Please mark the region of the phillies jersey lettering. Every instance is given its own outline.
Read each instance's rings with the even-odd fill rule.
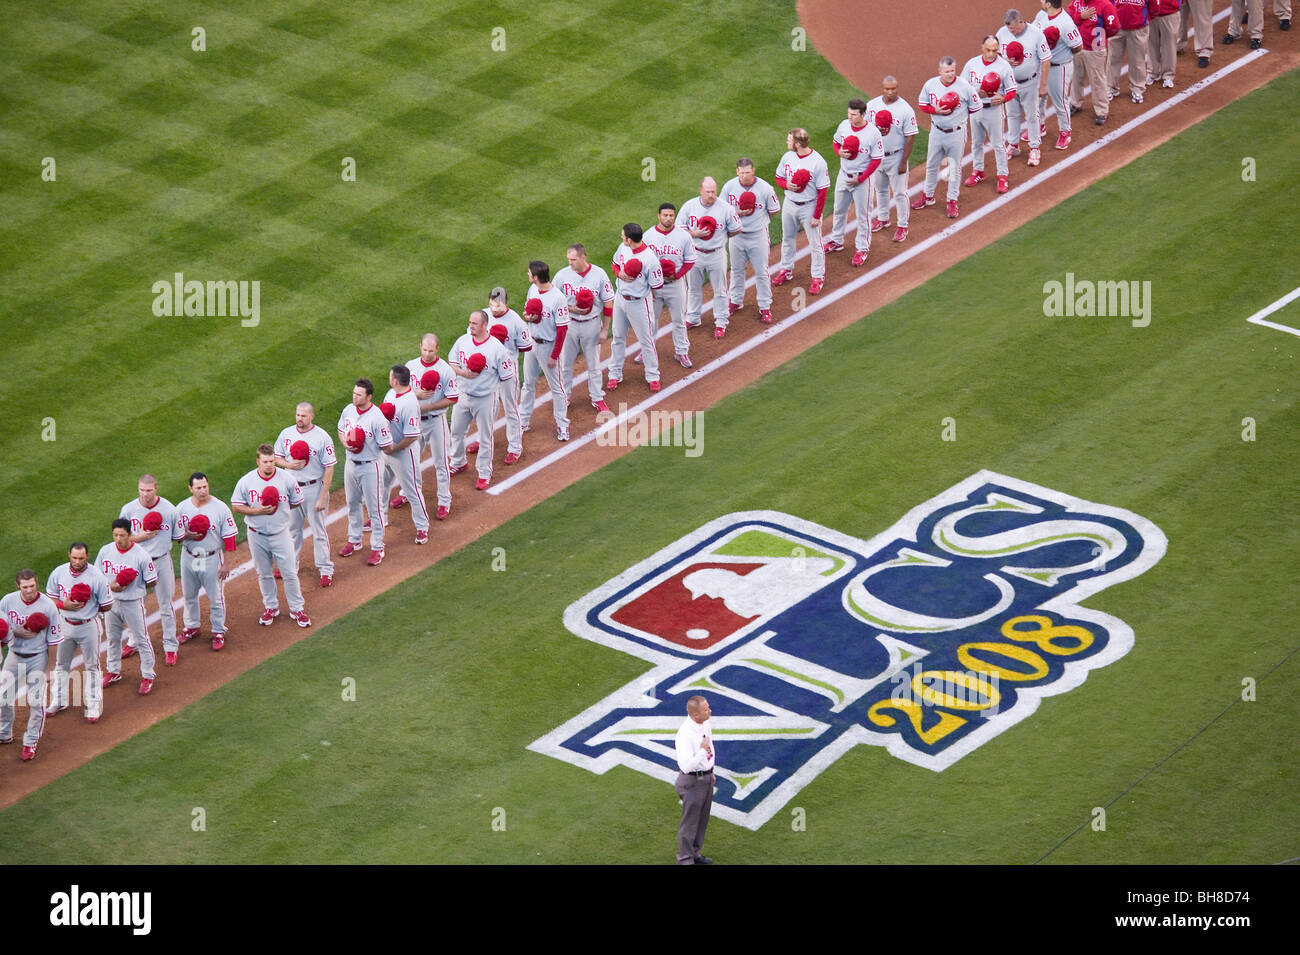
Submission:
[[[136,570],[137,576],[131,583],[115,594],[116,599],[121,600],[143,599],[147,591],[147,586],[156,582],[157,578],[156,568],[145,550],[137,544],[132,544],[124,553],[118,549],[116,543],[110,542],[102,547],[97,556],[95,563],[99,570],[111,581],[115,581],[118,573],[123,569],[130,568]]]
[[[823,157],[814,149],[801,157],[796,151],[787,151],[778,163],[776,175],[787,182],[786,196],[794,201],[803,202],[815,200],[820,189],[828,188],[830,181],[827,164]],[[792,188],[792,177],[800,168],[809,172],[809,182],[801,189]]]
[[[1019,67],[1013,67],[1013,75],[1018,84],[1037,78],[1040,70],[1040,63],[1049,61],[1052,57],[1052,52],[1038,27],[1032,24],[1026,24],[1024,29],[1018,37],[1005,25],[997,31],[996,38],[1000,44],[1001,54],[1006,57],[1007,46],[1012,42],[1020,43],[1024,51],[1024,58]]]
[[[982,103],[972,88],[959,74],[950,85],[945,85],[939,77],[933,77],[924,84],[919,96],[918,103],[922,105],[928,105],[937,110],[942,97],[949,92],[955,92],[959,97],[959,105],[948,115],[931,115],[932,123],[951,129],[963,126],[966,122],[969,114],[979,112],[982,108]]]
[[[42,593],[30,604],[24,602],[20,592],[15,591],[0,598],[0,617],[6,620],[10,628],[8,640],[11,653],[30,654],[40,652],[47,646],[56,646],[62,641],[61,618],[57,606],[49,596]],[[38,612],[45,614],[49,621],[48,627],[30,636],[21,635],[16,628],[21,627],[31,614]],[[6,691],[12,705],[12,688]]]
[[[246,527],[255,532],[270,535],[289,530],[291,522],[291,507],[299,505],[304,501],[304,493],[298,482],[277,468],[270,478],[265,478],[255,469],[243,477],[237,484],[231,503],[252,507],[264,506],[262,498],[267,487],[274,487],[278,495],[277,507],[271,514],[244,515]]]
[[[720,193],[720,198],[735,210],[742,232],[746,234],[754,234],[766,231],[769,226],[770,216],[780,212],[780,206],[772,186],[757,177],[753,184],[747,188],[741,185],[738,176],[726,183]],[[748,215],[741,214],[739,202],[740,196],[747,192],[754,193],[756,203],[754,212]]]
[[[476,342],[469,332],[460,337],[454,345],[450,357],[452,362],[463,367],[467,367],[469,358],[474,354],[481,354],[486,362],[484,370],[474,377],[463,378],[459,384],[460,392],[469,397],[486,397],[495,393],[501,381],[513,380],[516,375],[516,365],[514,359],[500,342],[490,335],[483,342]]]
[[[625,245],[620,245],[614,254],[613,262],[621,272],[625,263],[634,258],[639,259],[642,267],[639,275],[632,281],[620,274],[616,280],[618,293],[633,298],[643,298],[649,296],[653,290],[661,289],[664,280],[662,270],[657,257],[647,244],[643,242],[637,252]]]
[[[420,435],[420,415],[419,402],[413,390],[409,389],[399,396],[391,387],[386,394],[384,401],[394,404],[396,411],[393,419],[390,423],[395,442],[399,442],[411,434]],[[418,454],[419,446],[418,439],[414,446]]]
[[[364,443],[361,451],[357,452],[348,447],[346,453],[351,458],[359,458],[366,461],[374,460],[383,448],[391,447],[394,442],[387,420],[377,406],[372,403],[364,413],[358,412],[354,404],[347,405],[341,414],[337,430],[343,435],[346,447],[347,437],[354,428],[360,428],[364,434]]]
[[[614,289],[605,271],[597,265],[589,264],[586,272],[579,274],[573,267],[566,266],[555,275],[554,284],[566,297],[569,304],[569,312],[571,320],[586,320],[601,315],[601,304],[613,301]],[[579,312],[576,308],[576,295],[581,288],[587,288],[593,294],[593,305],[588,312]]]
[[[221,550],[226,540],[234,540],[237,536],[237,526],[232,512],[224,502],[212,497],[200,507],[190,498],[178,505],[178,526],[174,536],[179,541],[189,530],[189,525],[197,515],[202,514],[208,518],[209,528],[204,537],[198,540],[184,540],[182,546],[187,553],[208,553]]]
[[[696,253],[712,252],[721,249],[725,244],[727,236],[740,231],[741,225],[737,212],[732,206],[715,198],[713,205],[705,206],[701,198],[696,196],[682,204],[676,221],[690,229],[699,229],[701,220],[706,216],[712,218],[717,224],[714,234],[711,238],[694,240]]]
[[[563,292],[553,286],[545,292],[539,292],[536,286],[531,286],[527,298],[528,302],[536,298],[542,302],[542,314],[540,319],[533,324],[532,338],[535,342],[554,343],[558,335],[558,328],[568,324],[569,316],[568,303]]]
[[[841,154],[841,172],[848,178],[855,178],[865,171],[873,160],[883,160],[886,148],[879,130],[871,120],[861,128],[854,128],[849,120],[845,119],[840,123],[833,140],[836,145],[842,147],[845,138],[851,135],[858,139],[859,147],[855,157],[850,159]]]
[[[1000,57],[996,57],[992,63],[986,62],[981,54],[968,61],[962,72],[963,76],[979,96],[983,106],[987,107],[992,96],[1001,95],[1007,100],[1017,93],[1014,75],[1009,64]],[[984,76],[989,73],[995,73],[999,79],[999,89],[992,94],[985,94],[981,85]]]
[[[169,501],[160,497],[152,507],[145,507],[137,498],[130,501],[122,507],[119,518],[130,520],[132,535],[145,532],[144,519],[149,512],[157,512],[162,519],[162,526],[154,537],[139,543],[153,559],[161,559],[170,552],[173,529],[176,523],[175,508]]]
[[[48,596],[60,602],[70,601],[72,587],[78,583],[84,583],[91,588],[91,597],[86,601],[84,606],[75,610],[61,609],[60,612],[64,620],[91,620],[97,613],[111,609],[114,601],[107,578],[97,567],[88,563],[80,574],[74,574],[69,563],[64,563],[51,572],[46,582],[46,592]]]
[[[300,440],[305,442],[309,449],[309,456],[303,468],[292,472],[295,481],[304,482],[321,479],[326,468],[334,466],[337,462],[333,441],[330,435],[320,426],[314,425],[305,433],[299,431],[296,425],[290,425],[283,430],[275,442],[276,453],[287,460],[293,460],[290,450],[293,444]]]
[[[676,281],[681,272],[684,264],[696,262],[696,254],[691,236],[680,225],[676,225],[667,233],[662,232],[658,224],[645,233],[644,240],[660,260],[669,259],[675,266],[673,278],[665,277],[666,282]]]

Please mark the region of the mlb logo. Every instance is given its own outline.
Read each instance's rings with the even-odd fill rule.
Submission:
[[[777,511],[731,514],[710,522],[574,602],[565,612],[565,626],[580,637],[636,655],[654,664],[646,674],[588,708],[528,747],[600,774],[622,764],[672,784],[678,773],[674,743],[690,695],[707,695],[718,753],[713,814],[756,830],[842,753],[864,744],[938,773],[1035,712],[1043,699],[1081,687],[1090,671],[1119,660],[1135,642],[1126,623],[1080,603],[1118,581],[1137,577],[1162,558],[1167,542],[1157,527],[1135,514],[994,473],[979,472],[913,509],[871,540],[861,540]]]

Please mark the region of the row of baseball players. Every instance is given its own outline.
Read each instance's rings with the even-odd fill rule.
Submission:
[[[1107,124],[1110,100],[1119,95],[1122,72],[1127,64],[1131,100],[1141,104],[1146,87],[1159,81],[1164,88],[1173,88],[1181,18],[1182,43],[1186,43],[1189,10],[1194,23],[1200,66],[1207,66],[1212,40],[1210,1],[1184,3],[1170,0],[1039,0],[1041,9],[1031,23],[1016,9],[1007,10],[999,30],[983,39],[980,52],[959,69],[954,57],[939,60],[939,74],[924,84],[918,107],[931,116],[924,190],[911,205],[912,210],[936,204],[936,187],[947,164],[946,214],[950,219],[959,216],[960,168],[968,122],[971,129],[972,172],[964,181],[969,188],[985,181],[985,147],[994,156],[997,193],[1009,189],[1009,161],[1028,147],[1027,165],[1038,166],[1048,117],[1039,114],[1049,101],[1059,126],[1055,149],[1067,150],[1072,138],[1071,118],[1082,110],[1085,85],[1090,84],[1096,126]],[[905,200],[899,196],[900,223]]]

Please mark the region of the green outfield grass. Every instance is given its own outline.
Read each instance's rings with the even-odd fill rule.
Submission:
[[[141,471],[155,471],[164,497],[182,497],[191,471],[209,472],[215,494],[227,496],[253,462],[254,448],[292,422],[297,401],[316,403],[319,423],[332,430],[359,374],[386,388],[388,365],[416,356],[421,333],[433,330],[449,345],[498,283],[522,300],[528,260],[542,257],[558,270],[569,242],[585,241],[595,262],[611,257],[624,221],[652,222],[659,202],[696,196],[701,175],[731,178],[738,155],[750,154],[769,181],[792,125],[807,125],[825,148],[853,90],[816,52],[791,50],[795,13],[790,2],[674,4],[661,9],[619,0],[586,4],[579,16],[567,3],[417,4],[238,3],[219,10],[200,4],[51,3],[10,15],[0,42],[0,183],[6,210],[0,243],[5,355],[18,374],[5,381],[0,459],[24,464],[0,472],[0,496],[11,519],[0,548],[0,567],[54,567],[74,537],[101,544]],[[255,328],[228,317],[154,317],[152,284],[178,272],[191,279],[260,281],[260,322]],[[57,182],[40,180],[43,158],[55,158]],[[206,30],[206,53],[191,50],[193,27]],[[356,182],[342,181],[344,157],[356,160]]]
[[[707,411],[703,456],[650,447],[631,453],[186,709],[0,814],[0,860],[28,860],[35,844],[50,862],[670,862],[678,803],[669,786],[621,767],[599,777],[524,747],[643,672],[645,663],[566,632],[563,608],[619,572],[722,513],[778,509],[864,539],[886,529],[913,507],[983,467],[1138,513],[1165,531],[1169,552],[1155,568],[1084,602],[1131,625],[1134,649],[940,774],[905,763],[874,747],[857,747],[824,772],[757,833],[715,819],[707,850],[725,862],[1267,863],[1297,856],[1293,728],[1298,720],[1295,598],[1296,338],[1245,323],[1246,316],[1290,290],[1300,262],[1286,216],[1300,169],[1295,135],[1275,137],[1276,116],[1297,98],[1300,77],[1292,73],[1222,112]],[[249,419],[278,422],[295,397],[287,321],[279,339],[234,362],[210,341],[195,362],[214,378],[181,390],[216,403],[207,421],[231,479],[245,467],[243,452],[223,445]],[[377,267],[336,275],[331,251],[355,243],[321,231],[317,239],[262,254],[299,257],[322,275],[293,288],[325,299],[321,315],[299,317],[320,342],[316,364],[345,380],[353,366],[335,350],[358,343],[348,303],[381,284]],[[1042,284],[1065,276],[1152,282],[1152,324],[1135,329],[1126,318],[1045,318]],[[443,247],[417,215],[419,190],[406,189],[376,222],[385,274],[431,318],[438,308],[402,277],[424,256],[402,245],[404,228]],[[137,464],[113,445],[80,492],[114,503],[129,497]],[[509,226],[473,257],[507,264],[531,255],[514,215]],[[44,368],[36,305],[11,302],[26,361]],[[383,46],[394,63],[419,62],[418,25],[400,22]],[[344,28],[324,6],[300,10],[293,22],[315,42]],[[633,169],[623,199],[612,188],[604,218],[616,223],[642,188]],[[1189,183],[1210,184],[1234,227],[1190,199]],[[70,482],[62,427],[41,473]],[[148,271],[113,299],[147,311]],[[616,30],[609,62],[641,63],[640,49]],[[834,119],[847,90],[830,80],[820,114]],[[413,316],[394,313],[377,326],[413,338]],[[326,201],[302,176],[288,179],[310,209]],[[181,422],[156,439],[196,453]],[[241,19],[240,45],[259,51],[268,38]],[[684,168],[672,195],[686,199],[702,162]],[[19,507],[18,476],[5,467],[6,510]],[[36,190],[18,193],[33,219],[45,216]],[[1258,182],[1241,181],[1241,153],[1256,159]],[[377,343],[365,359],[376,366],[400,356]],[[705,164],[722,165],[736,149],[724,140]],[[1097,806],[1108,806],[1106,832],[1086,825]],[[344,394],[318,375],[302,376],[327,396]],[[87,805],[103,807],[92,830],[78,823]],[[106,422],[112,411],[88,395],[81,403]],[[1257,681],[1255,702],[1239,702],[1245,677]],[[943,418],[956,419],[957,441],[941,441]],[[790,809],[806,811],[806,831],[792,831]],[[1245,417],[1255,420],[1256,441],[1241,440]],[[125,208],[105,219],[143,225]],[[504,548],[506,570],[492,570],[494,548]],[[256,278],[258,242],[244,250]],[[1294,307],[1272,317],[1300,326]],[[800,68],[830,73],[810,54]],[[99,148],[123,149],[124,130]],[[319,189],[335,174],[331,152]],[[190,827],[201,806],[207,831]],[[116,468],[122,490],[103,487]]]

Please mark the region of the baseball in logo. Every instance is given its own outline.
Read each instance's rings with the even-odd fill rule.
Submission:
[[[925,768],[940,772],[1033,713],[1045,698],[1081,687],[1090,671],[1121,659],[1135,642],[1126,623],[1081,603],[1113,584],[1141,575],[1164,555],[1167,540],[1157,526],[1135,514],[983,470],[919,506],[872,540],[860,540],[789,515],[767,511],[736,513],[716,519],[616,577],[566,608],[565,625],[580,637],[639,656],[654,665],[645,675],[588,708],[528,747],[598,773],[622,764],[671,783],[677,776],[673,741],[689,696],[707,693],[719,748],[714,814],[756,830],[845,751],[866,744]]]

